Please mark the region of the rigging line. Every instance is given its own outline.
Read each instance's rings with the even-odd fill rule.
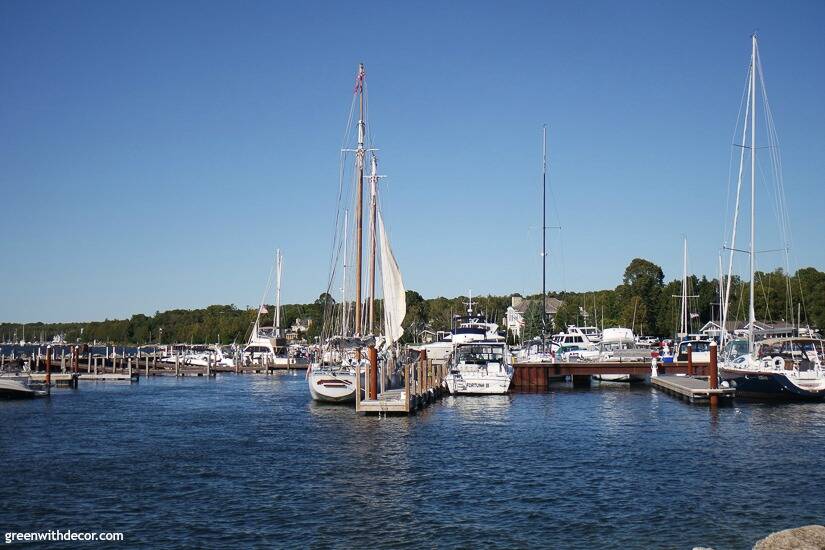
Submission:
[[[773,323],[772,316],[770,310],[770,304],[769,304],[764,282],[765,274],[759,277],[759,281],[761,289],[762,289],[763,295],[765,302],[765,306],[767,318],[768,322]]]
[[[741,148],[736,193],[736,199],[734,207],[734,215],[731,227],[731,249],[728,261],[728,284],[725,293],[723,313],[722,317],[723,325],[726,321],[731,289],[731,278],[733,266],[734,254],[733,250],[736,245],[736,235],[738,223],[744,167],[744,158],[745,150]],[[747,72],[748,79],[747,96],[745,114],[743,118],[742,133],[742,141],[745,142],[749,125],[748,122],[748,111],[753,108],[751,105],[751,86],[752,84],[751,73],[755,68],[752,59]]]
[[[749,106],[750,95],[748,92],[750,80],[750,74],[748,70],[742,90],[739,107],[734,126],[730,142],[734,143],[739,130],[740,121],[742,121],[742,108],[746,101],[746,97]],[[735,149],[731,148],[729,158],[728,180],[726,192],[724,213],[729,212],[730,204],[733,175],[733,171],[734,153]],[[722,236],[724,241],[728,233],[728,220],[727,215],[723,218],[723,231]]]

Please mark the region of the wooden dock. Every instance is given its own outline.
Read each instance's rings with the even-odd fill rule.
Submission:
[[[514,364],[513,389],[519,391],[547,391],[551,382],[569,376],[573,378],[574,384],[580,381],[589,383],[591,376],[606,375],[632,375],[645,377],[651,376],[652,370],[651,361],[619,362],[568,362],[518,363]],[[667,363],[656,361],[656,367],[659,375],[673,375],[677,374],[707,376],[710,368],[710,363],[676,362]]]
[[[404,364],[404,388],[370,392],[368,386],[363,393],[368,396],[372,393],[376,396],[372,399],[367,397],[362,399],[361,376],[361,367],[356,367],[356,413],[411,414],[433,403],[444,395],[447,390],[444,383],[444,378],[447,372],[447,365],[433,365],[432,361],[423,358],[417,362]],[[369,376],[366,383],[369,384]]]
[[[710,403],[713,397],[727,399],[734,397],[736,391],[732,388],[710,388],[707,377],[702,378],[689,376],[664,375],[651,378],[651,384],[656,388],[665,392],[685,399],[693,403],[701,402],[704,403]]]

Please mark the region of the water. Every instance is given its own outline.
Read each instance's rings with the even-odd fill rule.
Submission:
[[[769,405],[745,402],[713,412],[643,387],[554,388],[551,393],[479,398],[447,398],[414,417],[356,417],[353,409],[311,403],[302,373],[267,377],[155,378],[132,385],[82,382],[78,390],[56,390],[50,399],[0,402],[0,462],[5,470],[0,487],[0,531],[122,531],[127,545],[157,548],[198,547],[435,547],[684,548],[704,544],[719,549],[748,547],[774,530],[825,521],[825,404]]]

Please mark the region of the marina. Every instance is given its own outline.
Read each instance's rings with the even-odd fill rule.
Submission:
[[[0,278],[0,532],[6,545],[36,542],[59,549],[91,548],[471,548],[825,550],[825,265],[823,261],[823,116],[825,3],[809,0],[788,4],[566,3],[387,3],[171,2],[134,6],[84,0],[40,3],[7,0],[0,19],[0,68],[7,77],[0,91],[4,260]]]

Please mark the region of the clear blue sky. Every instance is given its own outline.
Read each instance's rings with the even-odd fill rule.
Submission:
[[[825,189],[825,2],[361,2],[37,2],[6,0],[0,3],[0,223],[4,242],[0,286],[0,321],[101,319],[216,303],[257,304],[276,246],[285,251],[284,302],[311,301],[325,288],[340,147],[358,61],[367,64],[372,131],[382,152],[382,173],[388,174],[385,214],[406,285],[426,296],[537,291],[540,287],[540,126],[550,123],[552,223],[564,229],[552,232],[549,289],[580,290],[615,287],[630,259],[639,255],[662,265],[668,279],[681,273],[681,234],[689,234],[692,271],[714,275],[726,213],[722,198],[727,187],[732,135],[748,63],[751,31],[758,30],[769,95],[782,143],[796,266],[825,267],[823,248]]]

